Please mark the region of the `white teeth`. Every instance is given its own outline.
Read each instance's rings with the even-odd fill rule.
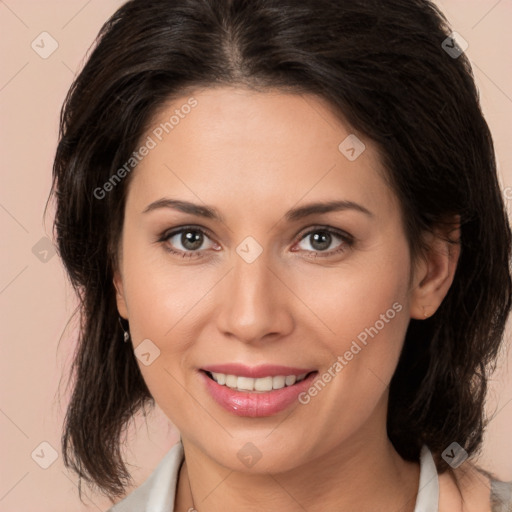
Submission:
[[[225,374],[217,373],[212,373],[212,374],[214,378],[219,384],[224,385],[226,384],[226,376]]]
[[[251,391],[254,389],[255,379],[244,377],[238,377],[237,380],[237,388],[243,390]]]
[[[285,383],[288,387],[289,386],[294,384],[296,380],[296,376],[294,375],[290,375],[285,377]]]
[[[238,379],[236,376],[232,375],[226,375],[226,381],[225,385],[231,388],[236,388]]]
[[[271,391],[273,388],[273,378],[269,376],[269,377],[254,379],[250,379],[254,381],[254,387],[253,389],[257,391]]]
[[[286,386],[290,386],[303,380],[308,374],[304,373],[298,376],[293,375],[258,378],[252,378],[212,372],[211,374],[214,380],[219,384],[241,391],[246,391],[267,392],[273,390],[281,389]]]
[[[287,377],[281,376],[275,376],[271,378],[269,376],[269,379],[271,379],[271,388],[274,389],[279,389],[284,388],[286,383]],[[268,391],[270,390],[269,388]]]

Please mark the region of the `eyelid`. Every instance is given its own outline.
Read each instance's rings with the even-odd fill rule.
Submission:
[[[213,238],[212,233],[209,229],[202,226],[196,225],[183,225],[177,227],[164,230],[158,237],[158,241],[164,241],[170,238],[175,235],[187,230],[196,231],[200,232],[206,235],[211,239]]]
[[[328,225],[312,225],[307,227],[300,231],[296,238],[300,242],[305,236],[317,231],[324,231],[344,239],[348,241],[355,242],[355,237],[347,232],[341,229],[332,227]]]

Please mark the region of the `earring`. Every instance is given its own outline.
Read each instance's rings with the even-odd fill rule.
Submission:
[[[423,307],[424,315],[424,317],[426,318],[430,315],[426,312],[425,307],[425,306],[421,306]]]
[[[126,343],[129,341],[130,337],[129,331],[125,330],[125,329],[123,326],[121,317],[119,315],[119,321],[121,328],[122,329],[124,334],[123,333],[124,342]]]

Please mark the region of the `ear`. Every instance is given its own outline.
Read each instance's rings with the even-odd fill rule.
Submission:
[[[117,308],[120,316],[128,321],[129,317],[128,310],[125,298],[123,281],[122,276],[118,268],[114,272],[113,284],[116,290],[116,296]]]
[[[453,221],[445,226],[439,227],[432,233],[428,233],[425,237],[425,241],[428,248],[424,255],[418,256],[418,260],[415,265],[412,283],[410,315],[415,319],[422,320],[433,315],[437,310],[448,292],[455,274],[460,253],[460,216],[457,215]]]

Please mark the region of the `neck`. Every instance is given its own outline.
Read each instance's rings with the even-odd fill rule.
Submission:
[[[419,480],[419,464],[404,461],[394,449],[387,437],[365,439],[364,443],[350,440],[327,454],[290,471],[279,473],[245,473],[231,470],[219,465],[183,437],[185,460],[180,471],[174,512],[204,512],[223,512],[227,510],[251,511],[264,510],[271,512],[295,512],[302,509],[311,512],[322,512],[326,510],[342,510],[406,512],[413,512],[415,504]]]

